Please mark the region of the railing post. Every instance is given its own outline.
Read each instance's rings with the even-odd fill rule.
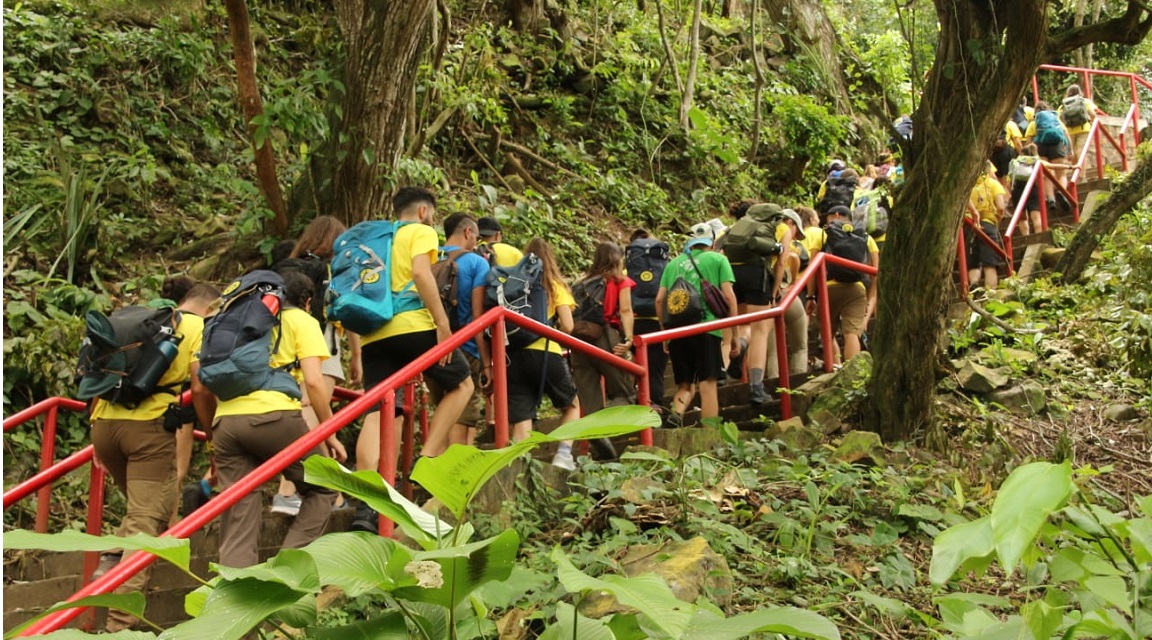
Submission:
[[[54,402],[48,410],[42,433],[40,471],[45,471],[54,464],[59,402]],[[37,492],[37,506],[35,522],[35,531],[39,533],[47,533],[51,499],[51,485],[47,484]]]
[[[491,346],[491,353],[493,361],[493,411],[495,423],[495,448],[502,448],[507,446],[509,442],[509,421],[507,397],[508,393],[506,347],[505,343],[506,331],[506,323],[503,314],[492,327]]]
[[[102,534],[105,497],[105,470],[93,462],[90,467],[90,484],[86,531],[89,535],[98,536]],[[87,585],[91,580],[92,575],[98,566],[100,554],[96,552],[86,552],[84,555],[82,575],[82,584]],[[92,630],[96,623],[96,609],[90,609],[86,614],[82,625],[85,629]]]
[[[651,396],[649,384],[650,370],[647,351],[648,347],[646,339],[641,335],[633,335],[634,362],[643,368],[644,372],[636,377],[637,383],[637,404],[644,407],[651,407]],[[647,428],[640,432],[640,443],[644,446],[652,446],[653,442],[652,428]]]
[[[962,221],[957,240],[957,260],[959,272],[960,288],[960,295],[962,299],[967,299],[969,287],[965,236],[965,222]]]
[[[776,352],[779,372],[777,386],[785,390],[780,393],[781,416],[785,419],[792,418],[791,397],[790,372],[789,368],[790,362],[787,345],[786,330],[783,309],[781,309],[781,313],[773,318],[775,327]]]
[[[401,433],[400,461],[399,468],[402,472],[405,479],[409,479],[412,470],[414,455],[414,441],[416,406],[415,382],[408,382],[404,388],[404,416]],[[411,485],[410,479],[404,488],[408,489]],[[427,435],[426,430],[424,434],[426,442]],[[405,495],[410,499],[411,495]]]
[[[835,350],[829,302],[826,262],[822,262],[816,275],[817,281],[817,290],[820,294],[817,302],[824,356],[824,372],[833,372],[835,354]]]
[[[386,483],[395,487],[395,479],[397,467],[397,450],[395,440],[396,431],[395,422],[395,392],[391,391],[383,397],[380,409],[380,458],[378,468],[380,474]],[[378,531],[380,536],[390,537],[393,531],[393,522],[382,514],[378,515]]]

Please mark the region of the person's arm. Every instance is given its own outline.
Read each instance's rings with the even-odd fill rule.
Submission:
[[[323,378],[321,358],[312,356],[299,359],[299,366],[304,378],[304,389],[319,423],[323,423],[332,417],[332,413],[329,394]],[[329,448],[334,458],[341,462],[346,461],[347,455],[344,447],[333,434],[326,439],[325,443]]]
[[[655,300],[655,304],[657,320],[662,329],[663,327],[663,319],[665,316],[665,303],[667,295],[667,288],[661,285],[658,289]]]
[[[865,324],[874,315],[877,303],[877,286],[879,273],[869,278],[869,285],[867,295],[867,302],[866,313],[864,319]],[[870,263],[873,268],[879,269],[879,264],[880,256],[879,251],[870,251]],[[870,239],[869,244],[873,244]]]
[[[997,221],[1003,218],[1006,212],[1006,194],[1000,193],[993,198],[997,213]]]
[[[785,275],[787,271],[787,262],[793,251],[792,246],[792,242],[794,235],[791,228],[787,228],[784,237],[779,241],[781,244],[781,252],[776,258],[773,273],[773,283],[771,293],[774,304],[780,296],[782,286],[785,280]]]
[[[727,300],[729,311],[728,318],[736,317],[739,313],[738,304],[732,281],[726,281],[721,283],[721,290]],[[730,331],[731,336],[730,355],[733,357],[737,356],[741,350],[738,331]]]
[[[449,339],[451,335],[450,323],[446,312],[443,307],[435,280],[431,270],[431,257],[427,254],[417,254],[413,259],[413,279],[414,285],[424,305],[431,314],[436,328],[437,342],[441,343]],[[443,366],[450,362],[451,354],[447,354],[438,362]]]
[[[349,374],[348,383],[350,387],[359,386],[363,380],[362,349],[360,335],[349,331],[346,334],[348,342],[350,355],[349,366]]]
[[[476,342],[480,357],[483,374],[487,379],[491,379],[492,368],[491,351],[489,342],[481,334],[476,337]],[[472,317],[473,321],[477,320],[483,315],[484,311],[483,305],[485,296],[486,286],[481,285],[473,288],[471,293],[472,311]]]
[[[190,378],[193,408],[198,421],[204,428],[207,435],[207,441],[211,442],[214,417],[217,404],[217,399],[207,387],[202,384],[198,375],[199,367],[198,361],[193,361],[190,365],[191,378]]]
[[[613,346],[613,351],[619,356],[623,357],[631,350],[634,336],[634,312],[632,307],[631,294],[631,288],[622,286],[619,291],[618,306],[621,328],[621,343]]]
[[[567,334],[571,334],[574,327],[574,322],[572,312],[572,307],[568,305],[561,305],[556,307],[557,328],[561,331]]]

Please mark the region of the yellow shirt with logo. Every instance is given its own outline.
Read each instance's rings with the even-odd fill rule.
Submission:
[[[203,319],[193,313],[183,312],[175,334],[181,338],[175,358],[158,382],[158,386],[169,386],[177,388],[190,379],[190,366],[195,354],[200,351],[204,324]],[[134,420],[147,421],[159,418],[165,413],[169,404],[178,397],[173,393],[159,392],[145,399],[133,409],[97,398],[90,419]]]
[[[272,330],[271,340],[276,349],[270,359],[270,367],[281,368],[296,363],[305,358],[317,357],[323,360],[329,357],[329,351],[319,322],[304,310],[294,307],[285,307],[280,313],[280,326]],[[255,415],[277,411],[299,410],[302,402],[277,391],[258,390],[234,399],[218,402],[216,417],[239,415]],[[298,383],[303,381],[303,375],[300,367],[293,367],[291,373]]]
[[[496,266],[507,267],[512,267],[519,263],[523,258],[523,253],[515,247],[509,244],[501,242],[496,242],[488,245],[493,250]]]
[[[1006,195],[1006,191],[999,181],[983,173],[978,179],[971,192],[970,197],[971,201],[979,213],[981,221],[998,224],[1000,217],[1000,212],[995,203],[996,195]]]
[[[556,309],[560,306],[567,306],[574,309],[576,304],[572,293],[565,283],[559,283],[550,288],[548,299],[547,317],[551,319],[556,317]],[[544,338],[540,338],[524,348],[531,350],[545,350],[545,343],[547,343],[547,351],[557,354],[562,354],[562,349],[560,344],[554,340],[548,340]]]
[[[399,227],[393,241],[391,260],[391,281],[393,294],[399,294],[406,287],[410,287],[405,296],[418,295],[413,280],[413,261],[416,255],[428,254],[430,264],[434,264],[438,258],[439,239],[435,230],[430,226],[418,223],[412,223]],[[365,345],[390,337],[412,333],[435,330],[435,324],[430,311],[422,306],[421,308],[396,314],[391,320],[375,331],[362,336],[361,343]]]

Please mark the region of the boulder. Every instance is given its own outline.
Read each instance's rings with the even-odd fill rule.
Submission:
[[[979,363],[992,365],[1001,364],[1015,364],[1022,365],[1022,368],[1029,368],[1039,360],[1039,356],[1032,352],[1008,347],[986,347],[977,353],[974,357]]]
[[[834,458],[848,463],[867,462],[875,466],[885,466],[887,456],[879,434],[868,431],[852,431],[845,435],[833,454]]]
[[[813,398],[806,415],[809,424],[815,429],[827,434],[835,433],[841,429],[842,423],[852,417],[857,411],[860,403],[866,396],[866,389],[871,376],[872,366],[871,353],[863,352],[847,362],[839,371],[835,372],[826,387]]]
[[[988,399],[1003,406],[1011,412],[1026,415],[1037,415],[1046,408],[1046,395],[1044,389],[1040,384],[1030,380],[1026,380],[1019,385],[1007,389],[995,391],[989,394]]]
[[[1105,410],[1104,415],[1105,419],[1112,421],[1131,421],[1137,419],[1139,416],[1137,409],[1131,405],[1120,403],[1109,405]]]
[[[968,360],[961,368],[958,375],[962,388],[978,393],[988,393],[1008,384],[1008,376],[999,369],[992,369]]]
[[[780,440],[788,450],[797,452],[808,451],[818,446],[823,438],[823,433],[805,426],[802,419],[798,417],[776,422],[766,429],[764,433],[765,437],[772,440]]]
[[[685,541],[670,541],[655,545],[643,545],[632,547],[619,563],[624,574],[629,577],[647,574],[655,574],[663,578],[677,598],[685,602],[694,603],[703,595],[720,607],[730,604],[733,587],[732,575],[724,557],[712,550],[704,538],[696,537]],[[589,593],[579,606],[580,613],[591,618],[600,618],[613,613],[627,610],[609,593]]]
[[[813,377],[792,391],[791,400],[793,412],[798,416],[806,416],[811,405],[814,399],[818,396],[829,386],[837,374],[833,372],[831,373],[826,373]]]
[[[1053,269],[1065,252],[1064,248],[1049,247],[1044,249],[1041,254],[1040,259],[1041,264],[1044,268],[1049,270]]]

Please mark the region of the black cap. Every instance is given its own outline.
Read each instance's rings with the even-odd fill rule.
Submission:
[[[845,217],[851,217],[851,212],[849,208],[841,205],[831,207],[827,212],[826,215],[830,216],[833,215],[841,215]]]
[[[498,221],[493,217],[481,217],[477,222],[480,237],[490,237],[502,232],[501,226]]]

